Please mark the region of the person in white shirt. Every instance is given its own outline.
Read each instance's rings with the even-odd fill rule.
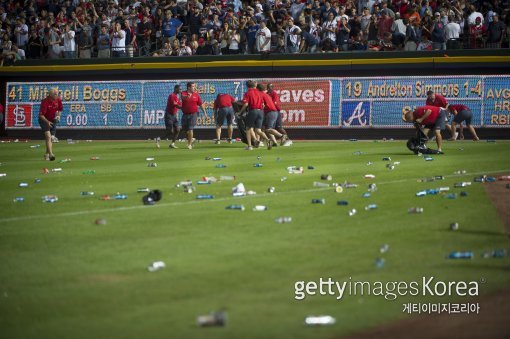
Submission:
[[[398,32],[404,35],[406,34],[406,26],[403,21],[400,17],[400,12],[396,12],[395,15],[395,20],[392,25],[391,30],[394,33]]]
[[[445,36],[447,43],[447,50],[458,49],[460,48],[460,39],[461,29],[460,25],[456,22],[454,21],[454,17],[449,15],[449,19],[448,17],[449,22],[445,27]]]
[[[260,27],[256,34],[256,46],[257,50],[261,53],[266,52],[266,53],[270,51],[271,43],[271,31],[267,28],[266,23],[263,19],[260,23]]]
[[[323,33],[322,40],[328,39],[329,38],[332,42],[336,42],[337,24],[333,13],[330,12],[328,15],[328,19],[323,23],[322,28]]]
[[[285,44],[286,48],[285,49],[286,53],[298,53],[299,51],[300,42],[301,38],[300,33],[301,35],[301,29],[297,26],[294,23],[293,19],[290,17],[287,21],[287,26],[284,33]]]
[[[468,24],[469,26],[476,25],[476,20],[478,17],[481,18],[481,24],[485,23],[484,22],[484,19],[483,15],[479,12],[477,12],[475,7],[474,5],[470,5],[469,9],[471,13],[468,17]]]
[[[123,57],[126,55],[125,50],[125,40],[126,34],[124,30],[122,30],[120,22],[116,22],[114,25],[113,31],[111,35],[112,47],[112,57]]]
[[[25,23],[25,19],[21,18],[20,18],[16,20],[16,26],[14,30],[14,33],[16,37],[16,43],[18,47],[23,49],[24,48],[28,41],[28,27]]]
[[[76,58],[76,54],[75,32],[71,29],[69,23],[65,25],[65,30],[61,37],[63,39],[64,43],[64,58]]]

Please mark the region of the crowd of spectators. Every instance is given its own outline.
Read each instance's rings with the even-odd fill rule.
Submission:
[[[510,34],[509,0],[491,0],[487,1],[467,0],[112,0],[105,1],[73,0],[37,0],[27,1],[7,0],[0,3],[2,65],[26,58],[39,59],[110,57],[215,55],[267,53],[306,53],[352,51],[427,50],[498,48],[507,48]]]

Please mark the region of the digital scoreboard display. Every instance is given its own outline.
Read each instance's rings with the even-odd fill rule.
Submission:
[[[402,110],[406,107],[412,108],[425,105],[426,91],[431,90],[446,97],[449,102],[468,106],[474,114],[473,125],[488,127],[510,127],[510,75],[478,76],[388,77],[253,79],[265,83],[272,83],[281,100],[281,109],[285,126],[303,128],[381,128],[410,127],[401,121]],[[146,81],[142,80],[120,81],[98,81],[94,82],[76,81],[35,83],[31,82],[8,82],[6,90],[6,129],[37,129],[40,104],[51,88],[56,88],[64,106],[59,129],[147,129],[164,128],[164,112],[168,96],[178,83],[184,91],[188,81],[196,82],[199,94],[207,109],[207,119],[200,115],[197,121],[197,128],[214,128],[213,106],[216,96],[221,93],[227,93],[240,100],[246,91],[246,79],[211,80],[207,79],[184,80]]]

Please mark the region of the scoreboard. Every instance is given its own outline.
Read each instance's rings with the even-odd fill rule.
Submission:
[[[474,112],[473,125],[488,127],[510,127],[510,75],[491,76],[474,75],[461,76],[329,78],[255,79],[260,82],[273,84],[280,98],[284,125],[288,127],[307,128],[379,128],[410,127],[401,121],[402,110],[406,107],[412,108],[424,105],[427,91],[432,90],[446,97],[450,103],[461,103],[467,105]],[[196,128],[214,128],[213,104],[216,96],[221,93],[228,93],[240,101],[246,91],[245,79],[230,79],[214,80],[208,79],[160,81],[156,80],[102,81],[77,81],[35,83],[31,82],[8,82],[6,89],[6,129],[37,129],[40,104],[52,87],[57,90],[64,107],[59,128],[64,129],[145,129],[164,128],[164,112],[168,96],[177,84],[185,91],[187,81],[196,82],[199,94],[206,108],[208,116],[199,115]]]

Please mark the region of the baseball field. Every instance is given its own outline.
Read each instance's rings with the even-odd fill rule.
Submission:
[[[44,145],[41,140],[0,143],[0,210],[0,338],[335,338],[367,331],[372,328],[422,314],[412,311],[414,304],[442,307],[475,307],[480,298],[507,290],[509,285],[510,245],[503,221],[486,191],[498,182],[475,182],[479,176],[497,177],[510,174],[510,141],[461,141],[444,143],[445,155],[417,156],[408,151],[404,141],[364,141],[296,142],[290,147],[245,151],[241,143],[215,145],[210,141],[199,142],[192,151],[179,142],[179,149],[170,149],[165,141],[158,150],[153,141],[62,141],[54,146],[57,161],[43,161]],[[201,327],[197,323],[197,317],[217,312],[225,316],[224,326]],[[142,203],[143,188],[162,191],[162,199],[149,206]],[[305,319],[311,316],[331,316],[310,319],[321,322],[334,318],[334,323],[320,326],[306,326]],[[248,195],[233,197],[232,188],[242,182]],[[449,254],[471,258],[449,259]],[[226,209],[232,205],[242,205],[243,209]],[[488,312],[482,307],[473,313]],[[285,224],[275,220],[287,217]],[[422,213],[408,213],[413,208]]]

